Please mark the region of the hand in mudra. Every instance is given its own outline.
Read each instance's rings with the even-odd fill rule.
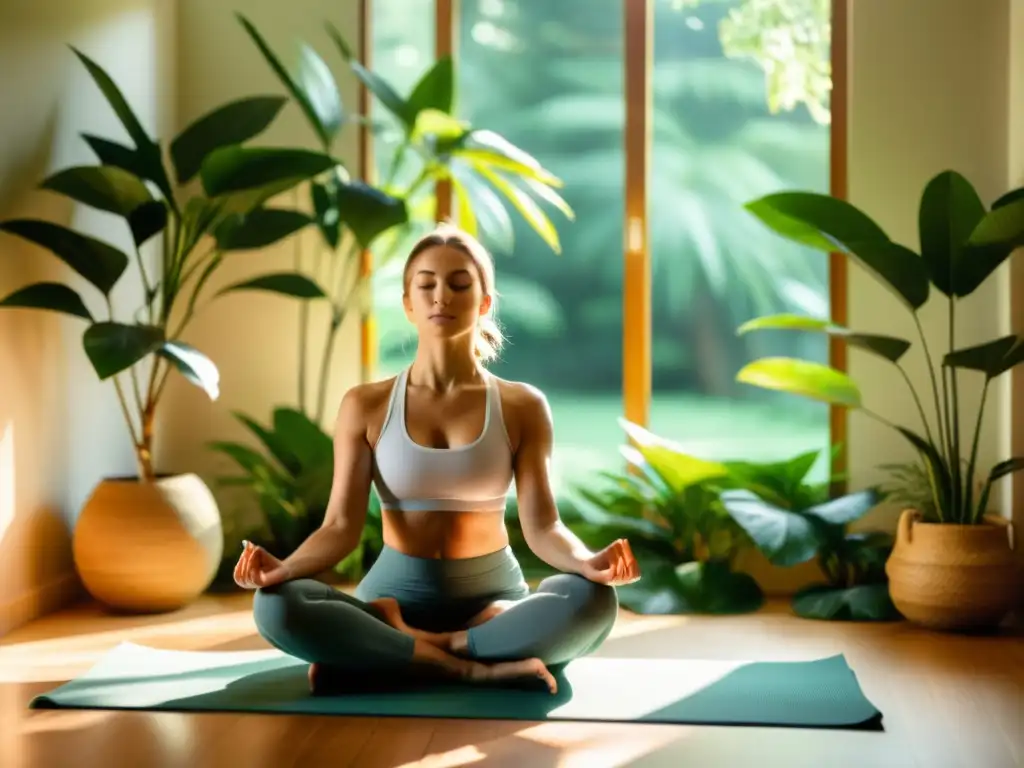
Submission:
[[[272,555],[263,548],[246,541],[243,544],[243,552],[234,570],[234,581],[241,587],[248,589],[254,589],[272,586],[288,579],[288,569],[280,560]]]
[[[618,539],[597,553],[585,563],[580,575],[593,582],[613,586],[619,586],[633,583],[639,580],[641,576],[640,569],[627,540],[623,539]]]

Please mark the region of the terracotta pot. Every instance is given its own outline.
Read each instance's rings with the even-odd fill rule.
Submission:
[[[97,600],[115,610],[146,613],[170,611],[183,607],[204,592],[212,582],[223,554],[223,539],[221,519],[216,501],[207,485],[194,473],[161,478],[147,484],[135,478],[106,479],[98,485],[81,510],[73,535],[73,552],[75,565],[86,589]]]
[[[908,620],[926,627],[941,630],[973,630],[992,629],[1001,623],[1016,605],[1020,581],[1014,554],[1015,541],[1013,523],[1001,518],[987,516],[981,524],[967,525],[924,523],[917,509],[903,510],[898,524],[895,545],[886,565],[891,599],[898,609]]]

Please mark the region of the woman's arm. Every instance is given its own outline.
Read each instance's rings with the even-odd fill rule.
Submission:
[[[343,397],[336,420],[334,436],[334,466],[332,487],[323,523],[283,562],[290,580],[314,576],[334,566],[352,552],[359,543],[365,523],[371,482],[371,450],[367,440],[366,408],[360,387],[349,390]]]
[[[518,438],[514,463],[519,516],[526,543],[539,558],[552,567],[563,572],[582,574],[589,570],[588,564],[595,556],[560,519],[551,482],[550,465],[553,447],[553,421],[549,405],[544,395],[534,388],[521,384],[516,386],[514,410],[517,416]]]

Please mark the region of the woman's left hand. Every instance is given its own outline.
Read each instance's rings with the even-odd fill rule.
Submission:
[[[583,564],[580,574],[592,582],[613,586],[619,586],[634,583],[641,578],[640,569],[627,540],[619,539],[597,553]]]

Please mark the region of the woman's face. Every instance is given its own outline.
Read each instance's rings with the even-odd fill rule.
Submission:
[[[490,309],[491,298],[485,294],[478,269],[472,259],[458,249],[444,245],[429,247],[416,256],[408,267],[406,293],[403,300],[407,317],[416,327],[420,334],[446,338],[453,338],[473,331],[480,317]]]

